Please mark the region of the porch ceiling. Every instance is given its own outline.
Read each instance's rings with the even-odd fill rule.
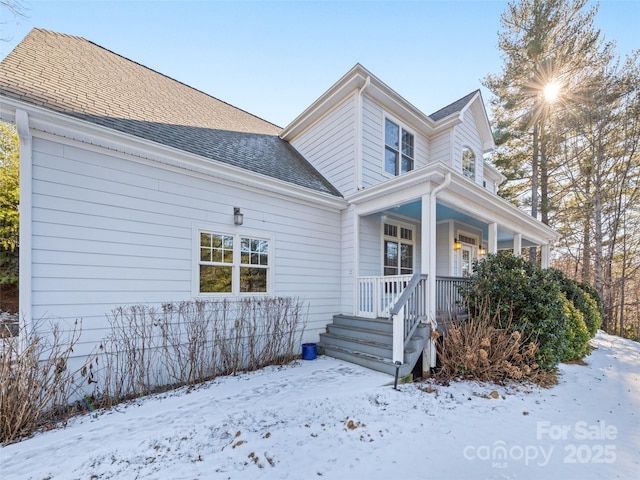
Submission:
[[[441,203],[437,203],[436,208],[436,222],[451,220],[468,225],[482,230],[484,240],[488,240],[488,224],[481,221],[463,212],[458,211]],[[419,222],[421,219],[421,201],[418,200],[413,202],[405,204],[401,206],[389,209],[390,212],[406,217],[415,219]],[[498,231],[497,238],[498,244],[503,243],[509,243],[513,242],[514,236],[513,232],[502,229],[498,225]],[[523,237],[522,242],[522,247],[533,246],[534,244]]]

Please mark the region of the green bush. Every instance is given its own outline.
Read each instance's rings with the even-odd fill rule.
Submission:
[[[565,339],[560,359],[562,361],[570,361],[579,359],[585,356],[589,350],[589,341],[591,337],[584,320],[582,312],[569,300],[565,296],[564,303],[565,314],[567,319],[565,331]]]
[[[501,252],[492,254],[475,263],[470,285],[464,293],[471,317],[477,317],[480,313],[478,306],[482,304],[484,298],[490,298],[489,314],[492,319],[511,319],[509,325],[495,325],[499,328],[507,328],[511,331],[519,331],[526,340],[534,341],[538,345],[537,360],[542,368],[549,370],[555,367],[560,360],[564,347],[567,318],[565,310],[566,300],[557,282],[548,270],[539,269],[522,257]]]
[[[578,282],[567,277],[562,271],[555,269],[549,269],[549,274],[558,282],[561,289],[565,294],[568,300],[574,304],[572,305],[582,313],[584,322],[588,330],[590,338],[593,338],[602,324],[603,316],[603,311],[600,302],[600,298],[596,290],[590,285],[582,282]]]
[[[604,317],[604,310],[601,298],[596,289],[590,284],[582,282],[576,283],[585,295],[583,301],[578,300],[574,300],[574,304],[583,312],[585,322],[589,331],[591,338],[593,338],[602,325]]]

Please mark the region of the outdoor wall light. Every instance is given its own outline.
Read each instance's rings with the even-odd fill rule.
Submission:
[[[453,244],[453,249],[456,250],[461,250],[462,248],[462,243],[457,239],[456,238]]]
[[[481,245],[478,250],[478,254],[481,256],[484,256],[486,253],[486,249],[485,247]]]
[[[241,207],[234,207],[234,224],[238,226],[243,224],[243,213],[241,213],[240,208]]]

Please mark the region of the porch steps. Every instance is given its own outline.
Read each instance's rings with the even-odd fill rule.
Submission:
[[[332,323],[328,325],[326,333],[321,333],[319,345],[327,355],[395,376],[396,368],[392,360],[392,324],[388,319],[382,318],[374,319],[343,315],[335,315]],[[425,325],[419,325],[407,345],[404,352],[404,361],[399,370],[399,375],[403,377],[411,373],[428,339],[429,333],[429,327]]]

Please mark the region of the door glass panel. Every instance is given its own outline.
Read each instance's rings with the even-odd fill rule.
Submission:
[[[462,272],[461,273],[463,277],[468,277],[471,272],[472,252],[470,247],[464,246],[461,253],[462,257],[461,264],[461,268]]]

